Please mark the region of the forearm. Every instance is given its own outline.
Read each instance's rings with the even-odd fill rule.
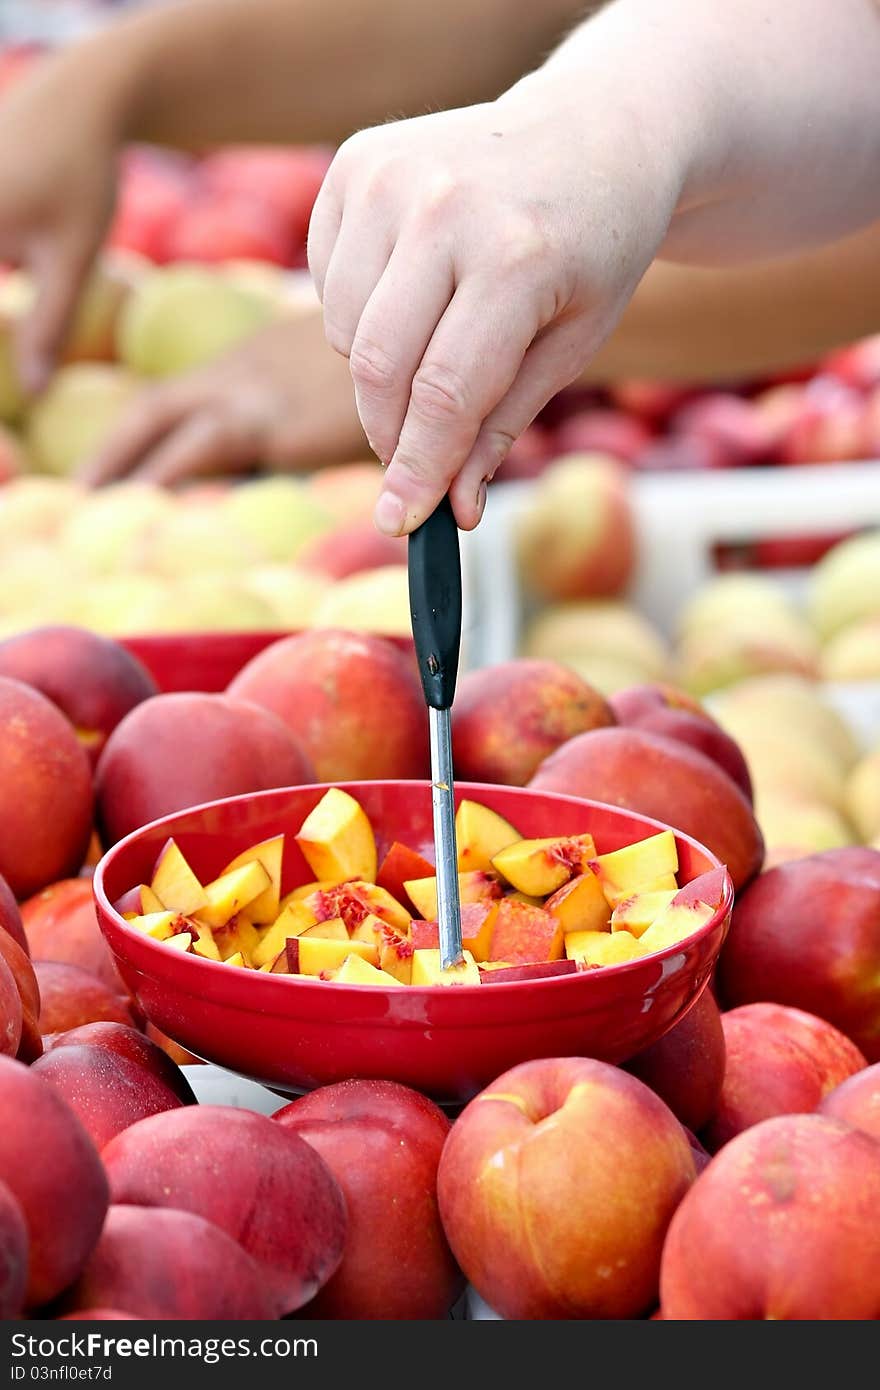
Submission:
[[[685,382],[739,380],[813,361],[837,346],[880,331],[880,227],[880,223],[831,245],[771,261],[723,269],[684,266],[656,261],[647,272],[614,333],[589,364],[581,380],[588,384],[602,384],[630,376]]]
[[[621,169],[621,179],[672,180],[677,189],[676,208],[662,254],[692,263],[720,264],[775,255],[852,233],[880,216],[880,12],[876,0],[734,0],[712,5],[704,0],[617,0],[573,33],[542,69],[519,86],[532,89],[536,100],[559,103],[569,92],[575,139],[579,111],[588,110],[593,125],[602,109],[629,117],[645,140],[646,163],[638,169]]]
[[[127,138],[192,147],[227,141],[312,141],[338,143],[356,128],[400,116],[490,99],[543,58],[586,7],[579,0],[449,0],[431,6],[406,0],[186,0],[179,4],[136,15],[104,30],[68,58],[84,82],[98,82],[123,93],[122,120]]]

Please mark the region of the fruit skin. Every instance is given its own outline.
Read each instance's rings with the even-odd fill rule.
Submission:
[[[767,1118],[785,1113],[812,1112],[826,1094],[848,1077],[864,1069],[867,1062],[857,1047],[845,1036],[823,1020],[800,1010],[769,1003],[755,1003],[731,1010],[721,1015],[727,1058],[723,1084],[714,1115],[700,1137],[710,1151],[715,1152],[742,1131]]]
[[[27,1284],[28,1270],[28,1230],[19,1204],[6,1184],[0,1180],[0,1318],[7,1320],[16,1318],[22,1312]]]
[[[15,898],[5,879],[0,874],[0,928],[14,940],[25,953],[29,955],[29,948],[19,908]]]
[[[658,819],[695,838],[726,864],[738,892],[760,871],[764,850],[761,833],[745,795],[716,763],[700,752],[668,737],[639,729],[617,727],[597,730],[578,736],[560,747],[543,762],[528,785],[535,790],[567,793],[609,803]]]
[[[316,570],[334,579],[341,579],[365,570],[406,563],[407,551],[405,538],[388,536],[377,531],[371,520],[363,519],[336,528],[307,542],[297,555],[297,564],[306,568]]]
[[[519,521],[516,539],[518,561],[526,586],[543,599],[572,599],[614,595],[626,588],[635,566],[636,550],[635,526],[626,490],[625,472],[616,461],[600,454],[570,454],[549,465],[541,474],[528,508]]]
[[[6,797],[0,813],[0,872],[17,898],[24,898],[49,883],[77,872],[85,857],[91,832],[93,804],[90,764],[67,720],[45,696],[20,682],[0,676],[0,785],[15,789],[15,797]]]
[[[133,1026],[134,1021],[127,1000],[121,995],[114,992],[97,977],[75,965],[51,961],[35,961],[34,969],[40,993],[40,1029],[43,1034],[63,1032],[78,1026],[94,1022],[112,1022]]]
[[[880,1146],[872,1138],[826,1116],[797,1114],[768,1119],[735,1137],[702,1173],[673,1216],[664,1248],[661,1271],[661,1309],[665,1320],[876,1320],[880,1311],[880,1229],[876,1217],[880,1195]]]
[[[184,1104],[196,1104],[196,1097],[183,1072],[158,1044],[136,1029],[114,1022],[95,1022],[85,1024],[56,1035],[46,1035],[45,1046],[47,1051],[53,1051],[70,1045],[96,1047],[112,1052],[148,1071]]]
[[[68,1043],[45,1052],[33,1065],[34,1071],[61,1096],[80,1119],[97,1149],[101,1150],[115,1136],[131,1125],[151,1115],[179,1107],[182,1103],[174,1091],[143,1066],[108,1047]]]
[[[0,931],[0,958],[11,972],[21,1003],[21,1034],[16,1056],[24,1062],[31,1062],[41,1054],[43,1047],[39,1026],[40,1006],[39,988],[32,963],[28,955],[8,933]]]
[[[345,1248],[339,1268],[304,1311],[304,1315],[322,1318],[393,1319],[445,1318],[464,1285],[444,1235],[437,1206],[436,1171],[451,1124],[438,1107],[421,1094],[394,1082],[353,1080],[320,1088],[275,1113],[273,1121],[297,1133],[316,1149],[334,1173],[344,1194],[349,1219]]]
[[[254,657],[229,685],[229,695],[258,704],[281,718],[298,738],[314,765],[317,782],[386,778],[419,778],[428,774],[429,760],[424,701],[414,663],[385,639],[338,629],[321,629],[282,639]]]
[[[49,1086],[23,1064],[0,1056],[0,1177],[18,1202],[28,1228],[30,1248],[26,1306],[33,1309],[47,1303],[76,1278],[98,1239],[108,1204],[108,1182],[96,1150],[77,1116]]]
[[[94,766],[109,735],[129,710],[142,701],[158,693],[158,687],[141,663],[117,642],[80,628],[68,626],[54,626],[35,629],[0,642],[0,675],[17,679],[39,690],[62,711],[74,726]]]
[[[841,1082],[823,1096],[817,1108],[817,1112],[838,1120],[866,1133],[880,1141],[880,1063],[855,1073]]]
[[[656,1043],[627,1061],[625,1069],[644,1082],[665,1102],[683,1125],[693,1132],[699,1132],[711,1118],[718,1105],[725,1073],[725,1041],[720,1012],[710,989],[706,987],[685,1016]]]
[[[614,716],[606,700],[575,672],[560,663],[522,658],[466,673],[459,682],[452,712],[452,723],[457,775],[466,780],[525,786],[543,760],[558,747],[577,734],[614,723]]]
[[[829,1021],[857,1045],[869,1062],[880,1061],[880,978],[876,969],[880,951],[880,851],[848,846],[780,864],[760,876],[736,902],[731,927],[719,961],[718,983],[723,1000],[728,1007],[765,1000],[802,1009]]]
[[[57,370],[45,390],[35,401],[27,416],[25,438],[27,450],[36,471],[62,477],[72,477],[101,445],[123,416],[139,390],[139,382],[135,376],[114,363],[80,362],[64,366]]]
[[[623,1071],[591,1059],[561,1058],[527,1062],[505,1073],[465,1107],[446,1142],[437,1175],[441,1217],[453,1251],[467,1278],[496,1312],[507,1318],[639,1317],[656,1305],[661,1249],[670,1217],[695,1178],[694,1160],[683,1128],[655,1093]]]
[[[58,961],[78,966],[94,975],[117,994],[126,992],[112,955],[98,924],[91,881],[82,877],[51,884],[21,904],[22,919],[32,958],[41,961]]]
[[[66,1292],[61,1306],[67,1311],[84,1311],[109,1306],[145,1319],[172,1320],[224,1319],[229,1320],[264,1320],[278,1318],[280,1310],[270,1291],[263,1287],[258,1266],[232,1237],[211,1222],[189,1212],[175,1209],[148,1211],[134,1206],[111,1205],[99,1242],[75,1284]]]
[[[648,684],[629,688],[612,696],[609,703],[619,725],[639,728],[679,740],[711,758],[731,777],[751,803],[753,799],[752,782],[746,758],[738,745],[692,697],[669,686]]]
[[[344,1198],[335,1177],[319,1155],[296,1135],[273,1124],[267,1117],[231,1107],[201,1105],[171,1110],[141,1121],[114,1138],[102,1152],[114,1202],[156,1208],[179,1208],[212,1222],[240,1244],[259,1267],[258,1281],[282,1312],[292,1312],[313,1296],[336,1269],[342,1257],[347,1221]]]
[[[127,301],[120,319],[116,342],[120,360],[135,372],[152,377],[165,377],[198,367],[214,359],[270,321],[275,310],[268,298],[240,285],[217,272],[200,266],[178,265],[149,274]]]
[[[23,1018],[22,1002],[15,979],[4,958],[0,958],[0,1055],[15,1057],[18,1053],[21,1041]]]
[[[315,781],[314,769],[298,741],[273,714],[225,695],[195,693],[163,694],[134,708],[113,732],[100,759],[96,774],[98,813],[104,843],[109,846],[124,835],[150,821],[190,805],[246,792]],[[187,748],[187,758],[179,756],[182,746]]]

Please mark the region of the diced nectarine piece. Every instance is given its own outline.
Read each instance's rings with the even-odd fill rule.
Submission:
[[[337,880],[321,880],[313,881],[303,884],[289,892],[280,902],[280,911],[284,911],[291,903],[307,900],[313,894],[336,886]]]
[[[718,867],[701,875],[679,888],[675,901],[676,905],[691,905],[696,902],[702,902],[717,910],[723,902],[727,872],[724,867]]]
[[[373,913],[368,913],[355,927],[350,933],[351,939],[365,941],[378,946],[382,929],[389,925]]]
[[[400,984],[411,985],[412,967],[414,949],[410,940],[388,925],[383,925],[377,944],[379,953],[379,965],[382,970],[392,975]]]
[[[483,983],[503,983],[577,973],[577,962],[568,958],[544,962],[534,962],[518,965],[512,965],[507,962],[487,962],[480,966],[481,979]]]
[[[151,888],[145,884],[140,884],[127,892],[118,900],[114,904],[114,909],[128,921],[137,916],[147,915],[163,911],[163,905]]]
[[[307,927],[298,934],[298,939],[312,938],[316,939],[338,941],[349,941],[349,934],[346,925],[341,916],[324,920]]]
[[[460,914],[463,948],[471,953],[478,962],[484,962],[488,957],[495,920],[501,899],[491,899],[476,903],[461,904]],[[411,924],[410,938],[415,949],[439,950],[439,929],[437,921],[414,920]]]
[[[426,921],[418,919],[413,919],[410,929],[410,939],[414,949],[439,949],[439,929],[437,921]]]
[[[711,920],[717,910],[708,904],[699,901],[691,905],[677,904],[673,901],[652,923],[640,938],[640,945],[643,952],[659,951],[676,944],[690,936]]]
[[[641,937],[651,924],[676,897],[676,889],[658,890],[637,893],[619,903],[611,915],[611,931],[625,930],[637,938]]]
[[[463,961],[446,969],[442,968],[439,950],[416,950],[413,955],[413,961],[411,982],[413,986],[441,985],[445,986],[480,985],[480,975],[478,966],[469,952],[463,951]]]
[[[287,963],[290,973],[317,976],[323,972],[337,969],[349,954],[357,954],[378,968],[378,954],[376,947],[366,942],[297,937],[289,940],[286,944]]]
[[[315,923],[314,915],[303,902],[293,902],[281,911],[276,920],[261,932],[259,944],[253,949],[252,956],[253,964],[258,968],[273,961],[284,948],[286,940],[297,936]]]
[[[494,811],[478,802],[466,799],[461,801],[456,814],[455,823],[459,872],[491,869],[493,858],[508,846],[521,838],[519,832],[506,820]]]
[[[279,953],[279,955],[271,965],[270,969],[270,973],[279,974],[291,974],[287,944],[285,944],[285,950]]]
[[[265,925],[274,922],[280,912],[280,890],[284,844],[284,836],[282,834],[252,846],[230,862],[223,871],[225,875],[252,862],[258,862],[267,873],[269,880],[268,887],[248,904],[248,915],[255,925]]]
[[[358,955],[350,954],[336,971],[333,977],[337,982],[351,984],[381,986],[386,987],[390,986],[397,987],[401,985],[401,981],[381,969],[376,967]]]
[[[303,855],[317,878],[341,880],[354,878],[375,882],[377,870],[377,854],[374,834],[368,818],[359,803],[347,793],[337,788],[331,788],[307,817],[296,838]]]
[[[188,932],[181,932],[175,934],[168,938],[165,944],[170,947],[185,953],[189,951],[193,940],[192,935]]]
[[[565,938],[565,949],[567,957],[588,966],[603,966],[621,963],[638,958],[645,953],[641,942],[625,932],[582,931],[567,934]]]
[[[194,933],[192,949],[194,954],[219,962],[222,958],[210,928],[204,927],[194,921],[193,923]]]
[[[460,899],[461,905],[501,898],[502,889],[496,875],[480,870],[458,874]],[[437,890],[437,881],[435,875],[419,880],[409,880],[405,885],[407,893],[423,920],[436,920],[438,911]]]
[[[572,879],[544,901],[544,908],[560,922],[564,933],[577,930],[603,930],[607,928],[611,911],[598,878],[588,868],[585,872]]]
[[[652,890],[660,886],[657,881],[678,871],[678,857],[674,834],[670,829],[628,845],[616,851],[598,857],[589,865],[599,878],[606,897],[612,906],[638,892]]]
[[[246,963],[241,953],[239,952],[235,952],[225,960],[225,964],[236,967],[242,968],[246,968]]]
[[[205,886],[205,901],[195,914],[204,925],[220,928],[262,896],[269,885],[269,874],[259,861],[251,861],[220,876]]]
[[[175,934],[181,914],[173,911],[161,911],[126,918],[132,926],[157,940],[166,940]]]
[[[377,886],[383,888],[399,902],[403,902],[406,897],[405,881],[434,875],[434,865],[420,854],[403,843],[395,841],[391,846],[381,864],[376,879]]]
[[[316,891],[303,901],[318,921],[338,916],[344,920],[349,933],[353,932],[362,921],[370,915],[377,916],[402,931],[408,929],[411,915],[390,894],[374,885],[358,880],[353,880]]]
[[[563,931],[560,921],[547,911],[504,898],[499,904],[493,923],[487,958],[506,961],[512,965],[559,959],[563,954]]]
[[[260,937],[257,928],[243,915],[238,915],[219,928],[215,929],[213,934],[215,943],[224,962],[233,954],[239,951],[248,962],[252,959],[252,955],[259,945]]]
[[[590,834],[576,836],[518,840],[499,852],[492,860],[493,867],[517,890],[530,896],[542,898],[555,892],[573,877],[583,873],[589,861],[595,854],[595,845]]]
[[[512,900],[520,902],[533,907],[544,907],[546,900],[541,897],[536,897],[522,892],[518,890],[510,890],[503,895]]]
[[[402,932],[407,932],[411,919],[411,914],[391,893],[377,884],[360,881],[355,881],[347,886],[358,892],[369,906],[372,913]]]
[[[150,886],[151,890],[158,900],[161,908],[191,916],[205,904],[205,890],[174,840],[169,838],[160,854],[156,864]]]

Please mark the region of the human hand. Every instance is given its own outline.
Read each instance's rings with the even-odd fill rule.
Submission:
[[[96,458],[86,468],[83,481],[94,486],[132,475],[170,485],[200,476],[242,471],[256,464],[286,470],[340,462],[366,455],[367,447],[359,421],[348,366],[326,343],[318,310],[270,324],[214,363],[185,375],[146,387],[130,406]]]
[[[554,394],[574,379],[611,330],[667,232],[679,192],[675,160],[634,121],[615,116],[612,105],[601,123],[584,117],[581,87],[535,75],[493,103],[379,127],[354,135],[338,152],[313,211],[308,259],[323,306],[328,341],[349,359],[361,421],[370,444],[388,469],[375,519],[391,535],[410,531],[427,517],[448,490],[459,526],[472,529],[481,517],[488,482],[515,439]]]

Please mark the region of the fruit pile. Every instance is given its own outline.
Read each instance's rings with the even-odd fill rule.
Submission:
[[[723,899],[724,871],[708,872],[679,889],[677,846],[669,830],[601,855],[590,835],[525,840],[506,819],[479,803],[463,799],[456,814],[463,962],[448,970],[441,969],[437,915],[437,883],[432,862],[410,847],[395,841],[379,865],[374,829],[355,797],[332,787],[305,819],[294,840],[315,879],[281,894],[284,859],[284,835],[252,845],[233,858],[218,877],[203,885],[172,837],[162,850],[149,884],[138,884],[114,905],[131,926],[172,949],[241,968],[373,986],[478,985],[549,976],[625,962],[676,945],[711,920]]]

